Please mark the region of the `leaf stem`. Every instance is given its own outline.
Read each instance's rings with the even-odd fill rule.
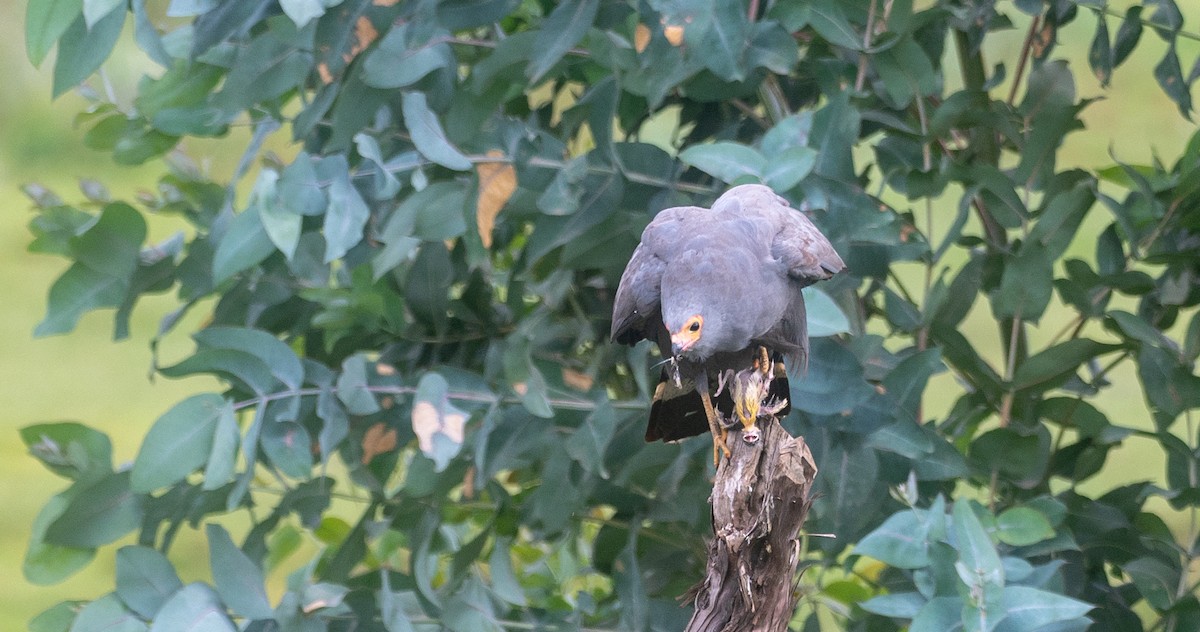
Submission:
[[[282,390],[234,403],[234,410],[241,410],[257,404],[296,396],[305,397],[319,395],[323,389],[317,387]],[[446,394],[448,399],[495,405],[500,404],[511,405],[523,403],[520,398],[509,396],[457,391],[451,391]],[[590,400],[555,398],[546,398],[551,407],[565,410],[590,411],[596,409],[596,404]],[[375,394],[402,395],[415,395],[417,389],[413,386],[367,385],[360,388]],[[646,403],[638,400],[619,400],[610,402],[609,406],[622,410],[641,410],[646,408]],[[326,390],[336,394],[339,388],[335,384]]]
[[[869,5],[867,18],[862,43],[864,51],[859,54],[858,64],[855,82],[855,92],[861,92],[864,86],[868,55],[866,51],[870,49],[874,26],[875,17],[877,6],[876,0],[871,0]]]
[[[1033,41],[1041,25],[1041,20],[1042,16],[1039,14],[1033,18],[1031,22],[1022,45],[1007,102],[1009,106],[1013,105],[1015,101],[1017,93],[1027,67],[1028,63]]]

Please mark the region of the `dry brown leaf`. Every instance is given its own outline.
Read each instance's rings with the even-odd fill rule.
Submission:
[[[397,444],[397,433],[395,429],[388,428],[384,423],[376,423],[368,429],[362,440],[362,446],[363,452],[362,461],[364,465],[368,464],[377,456],[395,449]]]
[[[355,42],[349,52],[343,55],[343,59],[348,63],[378,38],[378,31],[367,17],[361,15],[355,23]]]
[[[592,377],[584,373],[563,366],[562,371],[562,379],[566,385],[575,389],[586,392],[590,390],[594,382]]]
[[[475,467],[473,465],[468,467],[468,468],[464,475],[462,486],[462,495],[467,500],[472,500],[474,497],[474,484],[476,473]]]
[[[635,28],[634,39],[634,45],[635,51],[639,53],[643,52],[650,42],[652,35],[651,29],[644,24],[638,23]]]
[[[396,5],[400,0],[373,0],[372,4],[375,6],[390,7]]]
[[[516,171],[510,162],[481,162],[476,165],[479,179],[479,187],[476,213],[478,232],[485,248],[490,248],[492,244],[492,235],[496,218],[515,190],[517,185]],[[487,157],[504,157],[503,152],[496,150],[488,150]]]
[[[328,84],[332,83],[334,79],[332,74],[330,71],[327,63],[322,62],[317,65],[317,70],[319,77],[323,84]]]
[[[682,44],[684,35],[684,27],[681,25],[665,25],[663,31],[666,38],[671,45],[677,47]]]

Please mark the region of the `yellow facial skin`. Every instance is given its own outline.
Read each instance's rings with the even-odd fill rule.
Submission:
[[[699,315],[694,315],[686,321],[682,327],[677,331],[671,334],[671,340],[673,348],[679,353],[685,352],[699,340],[702,334],[703,328],[703,317]]]

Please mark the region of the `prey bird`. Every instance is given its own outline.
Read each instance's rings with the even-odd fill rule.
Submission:
[[[713,437],[715,462],[729,451],[719,413],[737,419],[744,426],[743,437],[749,441],[757,437],[755,421],[762,406],[769,412],[787,412],[787,379],[779,359],[802,371],[807,365],[808,343],[806,312],[801,288],[832,277],[846,266],[828,240],[807,217],[765,185],[743,185],[732,188],[717,199],[712,208],[676,207],[662,210],[646,228],[621,278],[615,297],[611,336],[615,342],[632,345],[644,338],[656,344],[667,361],[652,404],[645,440],[673,441],[710,431]]]

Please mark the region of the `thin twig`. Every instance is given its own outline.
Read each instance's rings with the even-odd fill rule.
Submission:
[[[868,56],[866,51],[870,48],[874,27],[876,8],[876,0],[871,0],[868,11],[868,15],[863,37],[862,45],[864,50],[859,55],[858,65],[855,83],[855,92],[861,92],[865,82],[865,78]]]
[[[1011,107],[1015,101],[1016,95],[1027,66],[1033,40],[1040,29],[1041,14],[1033,17],[1021,48],[1019,58],[1007,102]]]
[[[236,402],[233,405],[235,411],[244,409],[257,404],[299,396],[304,397],[320,395],[325,389],[312,387],[291,389],[269,393],[249,399]],[[451,400],[472,402],[495,405],[500,404],[511,405],[523,403],[521,398],[469,392],[449,391],[445,396]],[[588,400],[553,398],[547,398],[547,403],[552,407],[566,410],[589,411],[595,409],[596,404]],[[366,385],[359,387],[370,393],[393,395],[415,395],[418,388],[411,386]],[[646,408],[646,403],[635,400],[619,400],[608,402],[613,408],[625,410],[641,410]],[[335,394],[339,390],[337,386],[330,386],[327,390]]]

